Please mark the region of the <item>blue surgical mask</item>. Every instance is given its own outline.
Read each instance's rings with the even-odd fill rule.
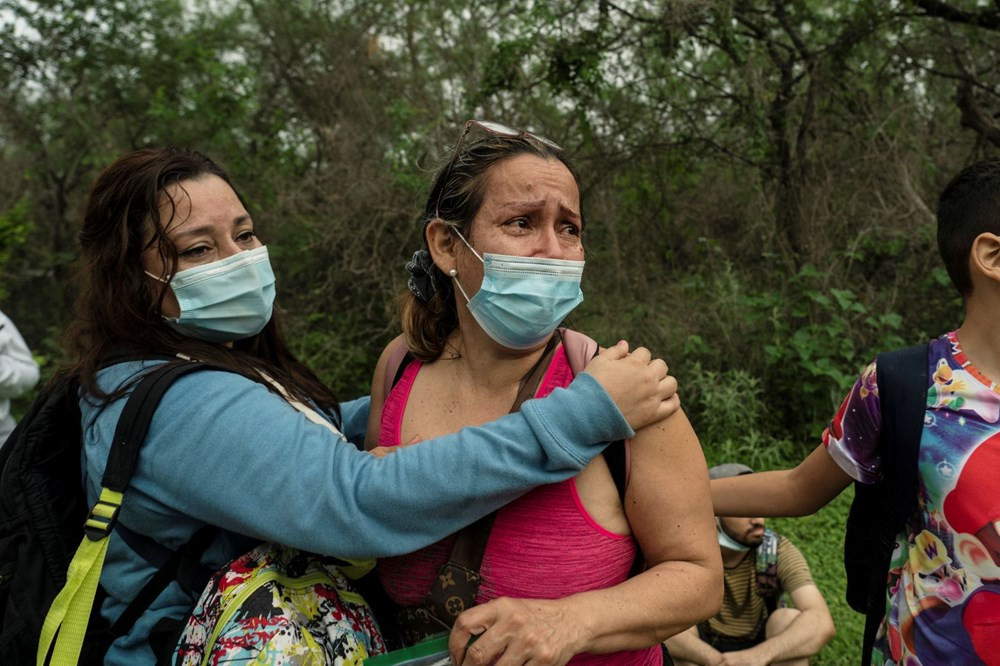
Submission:
[[[746,552],[750,550],[750,546],[739,542],[732,538],[723,528],[718,518],[716,520],[717,524],[718,542],[721,547],[737,552]]]
[[[456,231],[459,237],[484,264],[484,274],[482,284],[478,292],[470,299],[456,277],[455,282],[467,301],[469,311],[486,334],[503,347],[518,350],[529,349],[544,343],[563,320],[583,299],[580,283],[585,262],[568,260],[515,256],[486,253],[480,257],[461,234]]]
[[[262,330],[271,319],[275,294],[275,282],[266,247],[240,252],[224,259],[177,272],[168,282],[180,306],[180,316],[165,318],[169,325],[185,335],[210,342],[230,342],[254,336]],[[154,278],[163,280],[147,272]]]

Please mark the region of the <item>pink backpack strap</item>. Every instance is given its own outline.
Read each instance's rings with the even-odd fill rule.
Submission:
[[[392,389],[396,375],[403,360],[408,352],[407,347],[405,343],[399,342],[391,351],[387,361],[384,377],[384,382],[383,401],[387,398]]]
[[[564,350],[571,369],[572,369],[574,376],[583,371],[590,360],[598,354],[599,348],[597,342],[584,334],[567,328],[560,328]]]
[[[574,376],[583,371],[587,363],[599,353],[599,345],[588,336],[579,332],[565,328],[560,328],[564,352]],[[624,494],[630,474],[630,447],[627,439],[620,444],[613,444],[609,447],[603,453],[622,501],[624,502]]]

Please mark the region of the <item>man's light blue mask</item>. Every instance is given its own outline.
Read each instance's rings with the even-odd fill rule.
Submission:
[[[496,342],[506,348],[518,350],[533,348],[548,339],[558,325],[584,299],[580,285],[585,261],[514,256],[488,253],[480,256],[459,232],[454,231],[484,265],[484,274],[481,288],[470,300],[456,276],[455,281],[468,304],[468,309],[482,329]]]
[[[737,541],[728,534],[723,528],[720,520],[716,518],[718,538],[719,545],[726,549],[738,552],[746,552],[750,550],[751,547]]]
[[[230,342],[254,336],[262,330],[271,319],[275,294],[275,281],[266,247],[240,252],[224,259],[177,272],[168,282],[180,306],[180,317],[165,317],[166,321],[179,332],[194,338],[212,342]],[[147,272],[155,279],[164,280]]]

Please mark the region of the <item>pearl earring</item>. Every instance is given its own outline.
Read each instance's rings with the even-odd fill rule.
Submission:
[[[457,270],[454,268],[453,268],[449,270],[448,274],[452,277],[456,277],[457,275]]]

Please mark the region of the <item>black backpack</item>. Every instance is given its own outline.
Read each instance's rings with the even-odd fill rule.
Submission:
[[[78,381],[74,378],[59,378],[46,387],[0,449],[0,664],[35,663],[43,624],[55,598],[67,584],[67,571],[77,552],[90,540],[96,543],[125,528],[116,522],[118,511],[99,502],[93,507],[87,506],[81,471],[82,439]],[[119,494],[125,490],[135,466],[153,414],[164,392],[178,377],[210,366],[202,363],[173,361],[153,368],[137,383],[124,408],[117,427],[102,486]],[[90,619],[78,659],[79,663],[100,663],[110,643],[130,630],[136,619],[171,581],[186,578],[186,587],[206,578],[208,572],[194,571],[216,528],[202,528],[186,546],[163,557],[158,572],[111,627],[97,612],[105,595],[99,587],[90,610]],[[131,532],[129,538],[153,540]],[[167,550],[158,544],[149,543],[151,549]]]
[[[871,484],[854,483],[855,495],[847,520],[844,550],[844,560],[847,577],[846,599],[851,608],[866,615],[861,664],[869,665],[878,627],[885,614],[885,587],[896,536],[904,529],[917,504],[917,468],[920,439],[922,434],[928,384],[929,345],[924,344],[879,354],[876,360],[881,419],[879,447],[883,457],[880,467],[882,475],[878,482]]]

